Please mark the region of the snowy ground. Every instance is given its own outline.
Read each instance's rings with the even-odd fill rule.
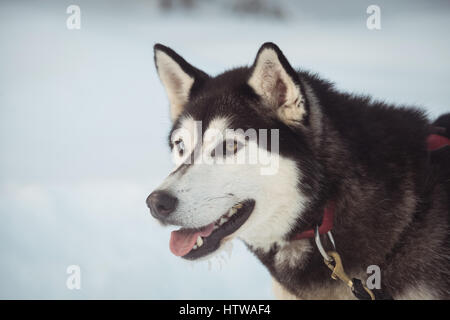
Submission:
[[[207,4],[192,12],[158,13],[154,4],[140,1],[1,1],[0,9],[0,298],[178,298],[245,298],[272,299],[269,274],[241,243],[235,242],[233,253],[221,269],[217,260],[209,272],[206,262],[192,267],[171,254],[168,248],[169,231],[160,227],[150,216],[144,202],[147,195],[160,182],[171,167],[166,140],[169,123],[166,97],[153,67],[152,46],[156,41],[171,46],[195,65],[214,75],[231,66],[251,63],[260,45],[267,40],[276,42],[294,65],[313,70],[334,81],[343,90],[369,94],[395,103],[420,105],[427,109],[432,117],[450,110],[449,71],[450,46],[447,33],[450,29],[449,6],[438,2],[433,6],[407,2],[393,6],[386,1],[378,1],[382,10],[382,31],[369,31],[366,27],[366,8],[372,2],[352,1],[337,8],[322,1],[313,7],[292,1],[286,1],[288,17],[281,21],[266,17],[234,16],[219,5]],[[82,9],[82,30],[70,31],[66,28],[66,6],[77,3]],[[66,266],[78,264],[82,271],[82,290],[66,289]]]

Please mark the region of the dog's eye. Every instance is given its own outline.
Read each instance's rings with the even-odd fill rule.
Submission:
[[[185,148],[183,140],[180,139],[176,141],[175,140],[174,144],[177,151],[179,155],[179,156],[183,156]]]
[[[235,140],[228,140],[224,142],[224,148],[226,152],[226,154],[235,154],[237,152],[238,148],[238,142]]]
[[[227,140],[220,144],[211,152],[211,156],[214,157],[220,154],[220,155],[224,156],[231,155],[235,154],[241,147],[242,145],[243,144],[235,140]]]

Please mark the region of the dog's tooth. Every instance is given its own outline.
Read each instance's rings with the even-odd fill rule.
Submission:
[[[220,223],[221,225],[225,223],[226,221],[227,223],[227,219],[224,217],[223,216],[220,220]]]
[[[233,205],[233,208],[240,209],[243,207],[243,204],[239,203],[240,204],[236,204],[234,207]]]
[[[197,246],[200,247],[203,245],[203,240],[201,236],[198,236],[196,243]]]
[[[193,248],[195,251],[198,247],[196,243],[193,247]]]
[[[234,215],[237,211],[238,209],[233,207],[233,208],[230,209],[229,213],[230,215]]]

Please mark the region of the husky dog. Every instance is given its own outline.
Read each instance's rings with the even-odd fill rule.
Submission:
[[[175,255],[191,260],[210,256],[233,238],[240,238],[268,269],[272,275],[277,296],[283,298],[318,299],[355,299],[348,287],[330,278],[331,271],[326,267],[313,238],[295,239],[296,235],[321,223],[325,207],[333,202],[334,212],[332,234],[349,277],[367,279],[367,266],[376,265],[381,269],[381,290],[395,299],[450,299],[449,180],[450,147],[445,147],[433,152],[427,151],[427,140],[433,126],[422,111],[416,108],[398,107],[373,100],[369,97],[338,92],[332,84],[308,72],[294,70],[279,48],[274,43],[265,43],[259,50],[252,66],[236,68],[213,77],[191,65],[171,49],[160,44],[154,46],[155,62],[159,76],[167,92],[173,126],[169,136],[169,143],[176,166],[167,178],[146,200],[151,214],[164,225],[174,225],[182,227],[171,234],[170,249]],[[248,157],[257,153],[263,155],[268,162],[225,163],[242,155]],[[266,129],[278,135],[276,140],[251,137],[246,133],[252,130]],[[441,135],[450,137],[450,117],[446,114],[437,121]],[[277,163],[273,173],[262,174],[268,163]],[[323,247],[331,248],[331,241],[322,234]]]

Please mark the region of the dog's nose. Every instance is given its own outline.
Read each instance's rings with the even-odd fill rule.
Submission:
[[[163,219],[167,217],[167,216],[174,211],[178,203],[178,199],[166,191],[153,191],[148,197],[146,201],[147,205],[150,209],[151,213],[155,218],[159,219]]]

